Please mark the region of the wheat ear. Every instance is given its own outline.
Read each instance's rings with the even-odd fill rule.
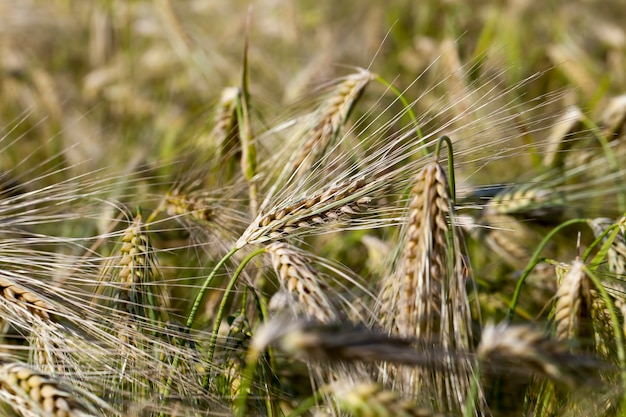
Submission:
[[[434,368],[442,368],[440,356],[436,362],[425,351],[429,346],[421,345],[416,349],[414,340],[393,336],[361,326],[356,326],[350,323],[339,323],[327,324],[291,318],[284,315],[280,315],[265,323],[254,334],[252,346],[255,351],[261,352],[269,345],[277,346],[281,350],[293,356],[327,362],[338,362],[367,363],[386,362],[398,364],[415,365]],[[467,352],[458,352],[459,357],[466,356]]]
[[[240,160],[241,156],[241,143],[239,139],[239,129],[237,115],[237,107],[241,100],[242,90],[238,87],[228,87],[223,90],[215,113],[214,124],[210,134],[211,140],[217,145],[219,154],[219,160],[223,167],[224,175],[227,180],[231,180],[237,172],[236,167]]]
[[[25,320],[29,322],[35,317],[47,323],[53,322],[52,315],[56,311],[55,307],[42,296],[31,290],[13,281],[6,276],[0,276],[0,302],[8,314],[9,318],[15,314],[21,321]]]
[[[364,69],[354,74],[347,76],[335,89],[327,100],[323,103],[318,111],[318,115],[314,120],[313,125],[309,127],[302,146],[291,163],[291,172],[305,172],[313,165],[336,138],[354,106],[369,82],[375,78],[375,74]]]
[[[314,269],[307,260],[304,253],[285,243],[277,242],[267,245],[266,250],[270,254],[272,263],[280,280],[282,285],[288,292],[296,295],[299,305],[295,310],[303,310],[307,316],[314,317],[321,322],[330,322],[338,319],[336,308],[328,297],[331,292],[326,283],[321,280],[319,272]]]
[[[221,158],[225,157],[232,152],[232,148],[238,143],[237,137],[231,137],[237,135],[237,117],[236,113],[237,101],[240,100],[241,90],[239,87],[228,87],[223,90],[217,107],[215,112],[214,125],[211,131],[210,135],[219,147]]]
[[[530,258],[531,253],[524,243],[533,241],[533,231],[523,223],[511,216],[492,213],[484,213],[478,220],[470,216],[458,216],[457,220],[460,224],[474,239],[483,243],[496,255],[503,261],[516,268],[523,268]]]
[[[389,278],[383,288],[382,307],[386,328],[391,328],[395,334],[407,337],[415,337],[425,340],[434,340],[440,336],[448,338],[451,330],[448,326],[457,323],[454,327],[458,329],[459,320],[466,324],[469,324],[469,309],[465,292],[465,278],[460,264],[450,265],[448,261],[448,254],[454,250],[451,246],[456,238],[451,235],[447,219],[451,211],[450,193],[445,172],[438,162],[433,162],[426,165],[417,176],[410,203],[401,279]],[[457,335],[457,343],[467,344],[469,328]],[[454,302],[458,307],[451,309],[450,302]],[[450,314],[463,316],[451,318]]]
[[[612,298],[615,305],[621,314],[622,322],[626,314],[626,282],[623,280],[626,275],[626,240],[623,233],[617,233],[606,254],[607,263],[606,267],[609,272],[602,281],[604,287]],[[614,349],[615,336],[609,313],[604,300],[597,293],[597,291],[592,291],[592,322],[595,334],[596,348],[600,353],[606,356],[610,350]],[[597,239],[609,228],[615,224],[621,225],[626,223],[624,217],[617,222],[607,218],[594,218],[587,221]],[[605,237],[602,241],[607,241]],[[622,329],[626,334],[626,329]]]
[[[585,307],[591,309],[591,297],[589,281],[583,270],[583,263],[579,261],[575,261],[568,271],[562,278],[556,294],[556,303],[554,316],[554,320],[556,327],[556,340],[563,340],[573,339],[579,336],[581,323],[581,315]]]
[[[365,209],[372,200],[364,195],[367,183],[363,177],[352,180],[341,183],[320,191],[310,196],[278,205],[266,213],[261,213],[244,232],[237,242],[235,247],[238,249],[248,244],[260,243],[270,240],[277,240],[298,234],[302,230],[326,225],[356,215]]]
[[[572,137],[581,130],[582,121],[584,117],[582,111],[576,106],[570,106],[567,110],[559,119],[555,121],[554,125],[547,140],[547,145],[543,162],[544,166],[549,167],[557,167],[562,166],[568,149],[572,147],[573,143]]]
[[[139,213],[131,225],[125,230],[121,238],[122,245],[119,250],[118,273],[119,287],[116,295],[118,308],[129,313],[134,317],[146,317],[144,309],[150,305],[147,284],[151,282],[153,277],[153,267],[155,263],[154,253],[144,228],[142,217]]]
[[[404,254],[404,273],[400,295],[400,313],[397,318],[397,326],[399,335],[422,337],[429,339],[439,333],[441,320],[440,308],[445,289],[442,287],[447,279],[447,259],[448,243],[446,239],[448,225],[446,217],[450,210],[450,196],[445,172],[438,163],[429,163],[421,172],[412,191],[413,198],[410,205],[408,224],[407,243]]]
[[[528,183],[506,189],[494,196],[487,205],[486,210],[490,213],[516,215],[530,213],[534,216],[538,215],[545,216],[555,211],[566,204],[565,192],[560,191],[555,187],[550,188],[549,184],[542,182],[540,187],[533,183]]]
[[[451,195],[445,171],[437,161],[426,164],[417,176],[409,208],[404,257],[399,277],[392,275],[383,282],[381,305],[383,326],[395,334],[405,337],[416,338],[421,342],[434,346],[449,358],[443,360],[447,367],[444,371],[432,369],[404,369],[398,374],[403,387],[412,393],[427,392],[429,396],[441,399],[436,406],[459,411],[463,409],[472,376],[472,363],[468,360],[453,360],[454,351],[470,351],[472,337],[470,308],[465,286],[467,276],[465,265],[461,257],[459,238],[452,227],[448,227],[448,218],[453,216]]]
[[[594,341],[596,350],[603,358],[607,359],[615,356],[616,348],[615,343],[616,337],[610,313],[603,298],[595,291],[591,291],[591,322],[594,333]],[[616,299],[612,299],[620,314],[619,319],[621,323],[624,323],[624,314],[626,310],[624,303]],[[622,326],[622,332],[624,331]]]
[[[503,323],[498,325],[488,324],[484,328],[477,352],[479,359],[488,364],[490,368],[495,370],[499,367],[501,371],[508,372],[512,370],[521,374],[526,374],[535,371],[556,381],[574,387],[590,374],[598,364],[591,359],[580,355],[575,355],[569,352],[568,346],[551,339],[542,332],[527,326],[510,326]]]
[[[177,190],[167,193],[163,203],[164,208],[169,215],[179,217],[183,217],[185,220],[189,218],[196,221],[205,223],[211,221],[214,217],[214,209],[201,198],[181,193]]]
[[[617,140],[623,133],[626,120],[626,95],[622,93],[622,95],[612,98],[608,104],[607,104],[602,113],[598,125],[602,127],[602,131],[605,137],[609,140]]]
[[[0,366],[0,397],[13,406],[15,410],[25,416],[36,417],[43,416],[66,417],[80,417],[95,416],[91,406],[78,400],[72,392],[45,374],[40,373],[21,363],[8,363]]]

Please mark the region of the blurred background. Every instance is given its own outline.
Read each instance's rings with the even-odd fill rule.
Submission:
[[[384,2],[259,0],[255,1],[179,0],[129,1],[107,0],[0,0],[0,127],[5,145],[0,155],[0,167],[14,169],[27,154],[38,160],[53,158],[64,148],[63,163],[73,166],[72,173],[108,166],[123,167],[134,160],[168,158],[180,144],[204,132],[223,88],[240,83],[245,32],[249,33],[250,90],[257,119],[268,125],[288,116],[291,107],[325,83],[365,66],[401,88],[413,85],[412,97],[421,96],[419,106],[427,110],[445,94],[453,98],[478,78],[497,79],[511,88],[539,71],[542,75],[514,90],[526,101],[571,86],[555,105],[561,108],[575,103],[587,112],[600,112],[608,99],[625,91],[626,5],[623,1],[429,1],[389,0]],[[7,146],[9,139],[23,136],[19,143]]]

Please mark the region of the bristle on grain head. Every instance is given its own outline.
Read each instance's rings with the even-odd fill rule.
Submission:
[[[0,366],[0,397],[18,412],[27,417],[39,417],[43,416],[58,417],[80,417],[95,416],[91,409],[92,407],[79,401],[70,390],[55,381],[47,375],[40,373],[21,363],[7,363]]]
[[[356,383],[340,380],[325,388],[331,395],[340,410],[347,412],[356,417],[443,417],[443,415],[417,406],[413,401],[401,397],[400,393],[394,391],[384,390],[380,385],[368,382]]]
[[[527,326],[501,324],[495,325],[491,323],[485,326],[477,352],[478,358],[485,364],[487,369],[497,373],[511,371],[524,375],[535,372],[567,386],[574,387],[585,382],[591,382],[591,378],[598,369],[599,363],[590,357],[572,354],[567,345],[551,339],[541,331]]]
[[[361,177],[356,179],[347,181],[330,187],[295,201],[277,205],[266,213],[262,213],[246,230],[236,243],[236,247],[240,248],[248,244],[262,243],[271,240],[278,240],[301,234],[314,228],[319,228],[357,215],[366,209],[371,204],[371,198],[364,195],[367,184],[365,178]]]
[[[303,173],[307,171],[320,157],[336,138],[357,101],[370,81],[375,79],[376,75],[366,70],[362,70],[347,77],[339,84],[326,101],[322,104],[313,120],[312,124],[307,130],[303,144],[291,164],[291,171]]]
[[[266,248],[271,257],[272,262],[282,286],[289,293],[296,295],[298,302],[298,306],[292,306],[298,311],[302,311],[308,316],[323,322],[329,322],[338,320],[338,314],[332,300],[327,296],[332,293],[329,287],[322,279],[322,275],[310,265],[303,252],[285,243],[279,242],[270,243]]]

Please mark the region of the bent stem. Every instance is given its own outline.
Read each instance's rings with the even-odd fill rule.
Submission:
[[[220,268],[239,250],[235,247],[222,258],[215,266],[204,282],[199,291],[193,304],[185,325],[187,331],[190,329],[194,321],[205,293],[208,288],[211,284]],[[173,376],[178,366],[180,359],[180,352],[177,352],[172,362],[171,370],[164,388],[161,393],[161,401],[164,402],[171,390],[171,386],[173,382]],[[161,413],[159,417],[164,417],[165,413]],[[183,347],[186,342],[183,339],[182,343]]]
[[[455,185],[455,180],[454,161],[453,148],[451,140],[447,135],[443,135],[438,139],[435,151],[435,159],[439,160],[440,153],[443,142],[447,143],[448,163],[448,180],[452,203],[456,205],[455,194],[456,196]]]
[[[576,219],[572,219],[557,226],[550,232],[544,238],[536,249],[518,281],[516,287],[513,297],[510,303],[506,318],[506,323],[511,324],[516,306],[520,297],[522,288],[526,279],[537,265],[545,259],[539,257],[544,248],[555,235],[565,228],[573,224],[582,223],[586,223],[588,219],[580,218]]]
[[[266,252],[265,248],[261,248],[251,253],[243,260],[234,273],[225,291],[216,316],[208,349],[207,359],[210,365],[213,361],[214,353],[215,351],[219,329],[226,306],[229,300],[235,285],[245,266],[256,256]],[[210,376],[209,376],[208,372],[204,379],[203,386],[206,390],[208,388]]]
[[[186,325],[187,329],[191,328],[196,316],[202,300],[206,291],[211,284],[217,273],[220,268],[237,252],[239,248],[234,248],[224,256],[215,266],[209,275],[205,280],[197,295],[187,320]]]

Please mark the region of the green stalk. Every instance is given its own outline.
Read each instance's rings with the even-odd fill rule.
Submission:
[[[263,248],[256,250],[250,254],[243,260],[234,273],[226,289],[219,307],[215,320],[210,341],[209,344],[207,357],[209,366],[213,362],[214,352],[215,352],[219,329],[226,306],[233,291],[233,289],[241,273],[247,264],[256,256],[267,251]],[[208,372],[204,379],[203,386],[207,390],[209,383],[209,376]]]
[[[327,396],[327,391],[326,387],[321,387],[316,393],[309,397],[303,400],[300,405],[290,412],[286,417],[299,417],[306,413],[312,408],[319,403],[319,401],[323,399],[326,394]]]
[[[197,295],[188,317],[186,324],[186,329],[190,329],[194,321],[205,293],[206,291],[213,281],[219,269],[237,252],[238,248],[234,248],[224,256],[215,266],[209,275],[205,280]],[[173,382],[173,375],[177,368],[180,361],[180,353],[177,353],[172,362],[171,370],[164,388],[160,395],[164,402],[171,390],[171,386]],[[159,417],[163,417],[166,415],[162,412]],[[183,340],[183,347],[185,342]]]
[[[241,96],[236,105],[239,130],[239,137],[241,142],[242,154],[241,164],[242,172],[248,183],[250,203],[250,211],[253,216],[257,215],[258,203],[258,193],[255,179],[257,167],[256,147],[252,135],[249,112],[250,99],[249,88],[249,66],[248,61],[249,39],[249,32],[251,16],[251,9],[249,9],[246,21],[244,47],[242,57]]]
[[[587,249],[583,255],[582,260],[584,263],[588,259],[593,249],[601,243],[611,231],[619,227],[619,226],[614,224],[603,231],[592,243]],[[602,249],[600,250],[599,254],[603,252],[605,247],[608,249],[613,242],[617,234],[618,233],[614,233],[610,239],[608,245],[603,245]],[[591,265],[593,270],[594,264],[598,255],[597,254]],[[604,257],[602,255],[602,260]]]
[[[186,328],[191,328],[196,316],[205,293],[209,286],[210,286],[218,271],[238,250],[238,248],[234,248],[224,256],[215,266],[209,275],[205,280],[197,295],[188,317],[186,324]]]
[[[619,228],[616,224],[606,229],[607,232],[612,230],[611,234],[600,250],[593,259],[590,264],[590,269],[595,271],[599,266],[605,258],[619,231]]]
[[[245,417],[247,409],[246,403],[248,395],[247,394],[250,389],[254,376],[260,355],[262,352],[254,350],[253,346],[250,347],[246,356],[246,366],[241,376],[241,384],[239,388],[239,393],[235,401],[236,417]]]
[[[514,312],[520,296],[521,295],[521,291],[526,279],[537,265],[545,259],[539,257],[544,248],[555,235],[565,228],[573,224],[582,223],[586,223],[588,219],[580,218],[572,219],[559,225],[546,235],[534,252],[528,264],[517,283],[513,297],[510,303],[506,318],[507,322],[510,324],[513,318]]]

